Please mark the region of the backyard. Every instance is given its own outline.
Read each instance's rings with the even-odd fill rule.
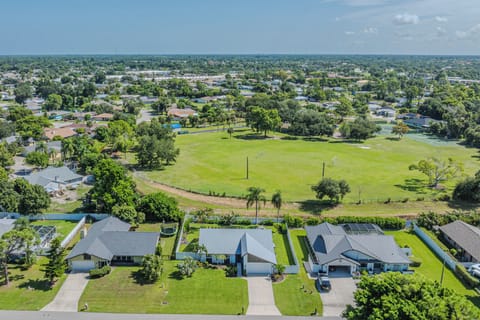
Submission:
[[[160,236],[160,245],[162,249],[162,256],[170,256],[173,254],[175,243],[176,236],[174,235],[172,236]],[[139,225],[139,227],[135,230],[138,232],[159,232],[162,224],[160,223],[144,223]]]
[[[285,280],[279,283],[274,283],[273,287],[276,305],[282,315],[295,316],[303,315],[308,316],[313,314],[315,310],[321,315],[322,313],[322,305],[319,293],[315,287],[314,280],[310,279],[307,274],[303,265],[303,262],[308,260],[308,253],[304,241],[306,235],[305,230],[301,229],[290,230],[294,250],[300,265],[300,270],[299,274],[287,275]]]
[[[64,274],[57,282],[53,288],[50,288],[48,282],[44,277],[44,265],[48,260],[44,257],[40,257],[35,265],[25,271],[21,266],[10,264],[9,267],[10,279],[11,281],[9,286],[3,285],[4,281],[3,276],[0,276],[0,283],[3,283],[0,287],[0,309],[7,310],[40,310],[54,298],[66,277]]]
[[[169,166],[164,170],[144,173],[148,178],[170,185],[207,194],[211,192],[236,196],[244,195],[248,186],[258,186],[267,189],[267,199],[276,189],[281,189],[286,201],[302,201],[315,198],[310,188],[322,178],[322,162],[326,165],[325,173],[327,177],[346,179],[351,187],[351,193],[346,196],[345,202],[372,201],[401,200],[407,198],[413,200],[420,198],[430,199],[437,196],[439,191],[433,191],[425,186],[426,178],[420,173],[408,170],[409,165],[432,155],[444,160],[454,155],[455,160],[462,162],[468,175],[475,172],[478,162],[475,151],[456,144],[449,144],[437,146],[405,137],[399,141],[388,139],[384,135],[359,143],[355,143],[333,140],[327,141],[285,140],[281,134],[274,139],[257,139],[248,131],[237,131],[232,139],[228,139],[227,133],[220,132],[178,136],[176,143],[181,151],[175,165]],[[246,179],[246,157],[249,157],[249,180]],[[451,188],[454,183],[449,183],[446,188]]]
[[[160,280],[154,284],[141,285],[134,280],[139,267],[117,267],[113,269],[112,273],[102,278],[89,281],[79,303],[80,308],[88,301],[89,311],[98,312],[150,313],[191,314],[238,314],[242,312],[242,307],[247,311],[248,303],[248,295],[247,282],[240,278],[227,278],[223,269],[198,268],[191,278],[180,279],[176,267],[177,261],[164,261],[164,270]]]
[[[385,234],[393,235],[398,245],[402,247],[408,245],[412,250],[412,255],[422,261],[422,264],[418,267],[410,267],[416,273],[424,276],[427,278],[440,282],[442,267],[442,262],[425,244],[419,237],[412,233],[403,230],[401,231],[386,231]],[[467,289],[448,267],[445,267],[444,278],[443,283],[445,286],[454,290],[458,293],[466,296],[470,300],[480,307],[480,296],[473,290]]]
[[[77,221],[53,220],[36,220],[38,221],[34,221],[30,224],[35,225],[54,226],[56,227],[56,231],[60,240],[63,240],[73,229],[77,224],[79,222]]]

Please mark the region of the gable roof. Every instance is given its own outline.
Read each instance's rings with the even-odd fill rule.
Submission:
[[[86,254],[92,255],[103,259],[110,260],[115,256],[141,256],[155,253],[156,248],[159,238],[159,233],[151,232],[129,232],[130,224],[122,221],[115,217],[108,217],[98,222],[94,223],[88,231],[87,235],[84,239],[80,240],[68,255],[67,259]]]
[[[446,235],[450,238],[466,251],[474,258],[480,262],[480,229],[457,219],[456,221],[440,227],[439,229]]]
[[[237,254],[242,256],[249,254],[271,263],[276,264],[276,259],[272,237],[272,231],[268,229],[200,229],[199,244],[203,245],[207,248],[208,254],[216,254],[235,255]]]
[[[328,223],[323,223],[316,226],[309,226],[305,227],[307,234],[307,238],[313,250],[319,264],[324,264],[342,258],[349,258],[343,255],[349,251],[357,251],[376,260],[386,263],[398,264],[405,263],[410,263],[410,261],[396,243],[393,237],[379,234],[347,234],[341,226],[335,226]]]

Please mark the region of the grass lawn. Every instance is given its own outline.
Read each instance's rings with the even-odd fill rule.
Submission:
[[[412,255],[417,258],[421,259],[422,263],[420,267],[411,267],[415,272],[424,276],[432,280],[440,281],[442,266],[442,262],[424,243],[420,238],[413,233],[410,233],[406,231],[387,231],[386,234],[393,235],[397,243],[401,246],[408,245],[412,250]],[[443,282],[445,286],[454,290],[458,293],[466,296],[470,300],[474,302],[480,308],[480,298],[474,290],[467,289],[447,266],[445,270]]]
[[[345,202],[357,202],[359,198],[365,201],[383,201],[389,198],[396,200],[407,198],[411,200],[421,197],[428,199],[435,196],[435,192],[425,186],[426,178],[421,173],[409,170],[408,165],[433,155],[442,159],[453,158],[463,163],[467,174],[475,172],[479,161],[473,157],[477,154],[476,149],[470,149],[457,145],[448,145],[436,146],[406,138],[399,141],[388,140],[384,135],[359,143],[351,143],[340,141],[328,141],[282,140],[281,135],[276,139],[248,139],[250,132],[238,130],[232,139],[228,139],[228,134],[223,132],[207,133],[178,136],[176,142],[181,151],[175,165],[169,166],[164,170],[147,172],[147,176],[156,181],[208,194],[210,190],[222,194],[240,196],[246,194],[246,189],[252,185],[267,189],[267,199],[276,189],[282,189],[284,200],[293,201],[300,201],[314,198],[311,186],[319,181],[322,175],[322,161],[326,164],[326,177],[345,178],[349,182],[352,192],[345,197]],[[246,180],[245,175],[246,160],[249,156],[250,179]],[[452,188],[453,182],[446,187]]]
[[[56,231],[62,241],[68,234],[69,234],[78,223],[78,222],[73,221],[55,220],[39,220],[41,221],[36,221],[32,222],[32,225],[37,225],[54,226],[56,227]]]
[[[138,267],[115,267],[111,274],[103,278],[90,281],[79,302],[80,308],[87,301],[89,305],[89,311],[97,312],[148,313],[193,314],[239,314],[242,310],[242,305],[247,311],[248,303],[248,293],[247,282],[240,278],[226,278],[223,270],[198,268],[191,278],[178,279],[175,266],[179,261],[164,261],[164,272],[161,279],[156,284],[142,285],[136,283],[134,275]]]
[[[275,252],[278,264],[285,265],[293,265],[294,261],[290,247],[288,243],[288,239],[286,234],[279,233],[276,229],[271,227],[273,240],[275,247]]]
[[[303,262],[308,260],[308,254],[304,242],[306,235],[305,230],[299,230],[290,230],[291,235],[294,248],[298,260],[300,264],[300,273],[295,275],[287,275],[285,280],[280,283],[274,283],[273,286],[275,301],[278,308],[282,315],[297,316],[310,316],[316,309],[318,314],[322,315],[322,305],[319,293],[315,287],[314,280],[309,279],[303,266]]]
[[[8,287],[4,285],[4,278],[0,275],[0,283],[3,283],[0,287],[0,309],[5,310],[39,310],[51,301],[55,296],[65,279],[66,275],[62,276],[52,289],[43,277],[44,275],[43,266],[48,260],[44,257],[40,257],[35,265],[29,269],[24,271],[19,266],[13,265],[9,265],[10,283]]]
[[[176,236],[175,235],[167,237],[165,236],[160,236],[160,245],[162,249],[162,255],[165,256],[170,256],[173,254],[175,243]],[[158,232],[160,231],[161,223],[142,223],[136,230],[136,231],[141,232]]]

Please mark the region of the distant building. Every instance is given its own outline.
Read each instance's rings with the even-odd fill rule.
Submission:
[[[199,114],[194,110],[190,108],[181,109],[179,108],[169,108],[167,112],[168,115],[173,117],[176,120],[184,119],[189,117],[190,116],[195,116]]]
[[[23,177],[30,183],[42,186],[48,193],[51,193],[63,190],[67,188],[75,187],[80,184],[83,180],[83,176],[79,175],[72,171],[67,167],[63,166],[64,167],[50,167],[31,174]]]
[[[99,121],[109,121],[113,120],[114,116],[113,114],[109,113],[101,113],[103,114],[94,115],[92,118],[92,120]]]
[[[469,262],[480,263],[480,229],[464,222],[459,220],[453,222],[443,226],[439,227],[440,232],[441,232],[444,239],[452,246],[459,251],[459,255],[461,256],[461,260],[465,262]]]
[[[55,137],[67,138],[70,137],[77,135],[77,132],[71,128],[67,127],[62,127],[60,128],[45,128],[44,131],[44,135],[47,139],[51,140]]]

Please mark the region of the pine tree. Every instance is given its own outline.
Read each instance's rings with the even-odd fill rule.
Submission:
[[[48,258],[48,262],[45,269],[45,278],[49,280],[52,285],[54,284],[55,280],[61,276],[65,272],[66,268],[66,264],[65,259],[67,253],[66,252],[65,248],[62,247],[59,238],[56,238],[51,241],[50,246],[47,257]]]

